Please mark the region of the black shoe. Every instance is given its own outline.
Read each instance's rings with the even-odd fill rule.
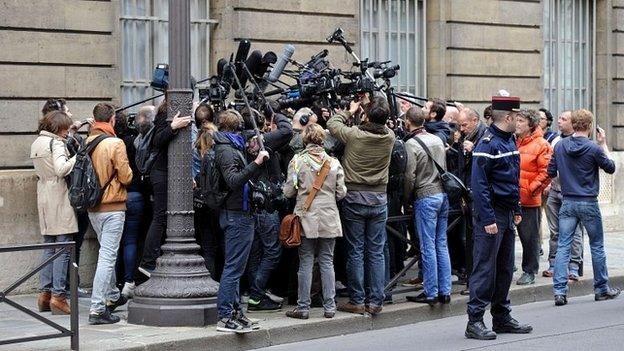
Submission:
[[[562,306],[567,304],[567,297],[564,295],[555,295],[554,299],[555,303],[555,306]]]
[[[442,304],[450,304],[451,300],[451,299],[450,295],[444,295],[440,294],[439,296],[438,294],[438,302]]]
[[[384,299],[384,305],[389,304],[394,304],[392,295],[386,295]]]
[[[601,301],[605,300],[614,299],[620,295],[621,289],[617,288],[609,288],[606,292],[598,294],[595,294],[595,301]]]
[[[247,311],[250,312],[275,311],[279,311],[282,307],[282,304],[275,302],[265,296],[260,299],[261,300],[256,300],[252,298],[249,298]]]
[[[116,323],[120,321],[120,319],[118,316],[112,315],[108,309],[105,309],[104,312],[97,314],[89,314],[89,324],[93,325],[112,324]]]
[[[532,326],[525,324],[521,324],[515,319],[511,318],[510,320],[502,324],[493,323],[493,331],[499,334],[505,333],[516,334],[527,334],[532,332],[533,330]]]
[[[465,333],[465,337],[470,339],[485,340],[493,340],[497,338],[497,334],[493,331],[488,329],[482,321],[477,322],[469,322],[466,329]]]
[[[128,300],[124,295],[120,294],[120,296],[118,300],[113,302],[111,301],[107,302],[106,308],[112,313],[116,308],[126,304],[128,301]]]
[[[433,306],[438,302],[438,298],[430,298],[426,296],[424,292],[416,296],[405,296],[408,301],[419,303],[425,303],[431,305],[429,306]]]

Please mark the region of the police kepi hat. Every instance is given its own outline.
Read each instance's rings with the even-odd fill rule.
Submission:
[[[518,97],[494,96],[492,98],[492,110],[507,111],[514,111],[516,112],[520,110],[520,98]]]

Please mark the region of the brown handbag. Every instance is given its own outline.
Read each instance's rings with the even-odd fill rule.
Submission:
[[[301,238],[303,230],[299,216],[294,214],[289,214],[283,218],[280,228],[279,239],[281,241],[282,245],[288,248],[298,247],[301,243]],[[304,213],[308,210],[330,171],[331,165],[331,161],[325,160],[320,171],[314,181],[312,189],[306,198],[302,211]]]

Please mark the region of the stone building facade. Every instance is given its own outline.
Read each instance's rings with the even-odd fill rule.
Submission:
[[[198,75],[214,73],[216,61],[234,51],[242,38],[251,39],[254,49],[280,51],[284,44],[293,43],[297,48],[294,59],[301,62],[327,47],[334,63],[347,68],[353,60],[339,45],[328,46],[324,39],[337,27],[341,27],[358,52],[366,50],[370,56],[379,56],[380,45],[402,57],[418,56],[419,67],[410,70],[422,72],[412,91],[426,96],[453,99],[482,110],[490,96],[502,88],[522,97],[527,106],[536,108],[545,105],[546,76],[553,77],[559,64],[572,62],[571,67],[582,67],[588,79],[569,91],[590,100],[599,124],[607,129],[610,144],[615,151],[624,150],[624,0],[342,0],[187,0],[204,13],[196,16],[197,34],[193,66]],[[75,118],[87,118],[96,102],[107,101],[120,105],[131,102],[122,90],[124,86],[144,83],[126,83],[128,66],[163,61],[163,32],[154,32],[158,27],[166,29],[166,0],[0,0],[0,151],[0,244],[39,242],[36,208],[36,180],[28,157],[30,145],[35,138],[40,109],[47,97],[67,98]],[[565,54],[552,60],[546,56],[545,38],[555,25],[566,29],[566,17],[546,23],[548,11],[563,16],[567,9],[581,26],[569,59]],[[617,177],[605,179],[605,205],[613,219],[622,214],[617,203],[617,189],[623,189]],[[147,42],[152,46],[151,58],[132,61],[129,33],[134,33],[132,50],[144,49]],[[92,238],[86,246],[85,272],[92,271],[96,244]],[[38,258],[26,255],[18,258],[22,266],[33,266]],[[591,65],[573,64],[582,49]],[[393,44],[396,38],[405,38],[407,54],[401,52],[402,44]],[[360,41],[366,31],[370,31],[366,46]],[[13,259],[0,257],[0,265],[4,266]],[[136,7],[146,12],[127,16]],[[150,23],[151,30],[140,32],[144,23]],[[138,97],[152,92],[144,86]],[[383,37],[388,43],[370,43]],[[565,49],[566,35],[559,45]],[[566,37],[574,44],[575,35]],[[403,70],[409,69],[399,60]]]

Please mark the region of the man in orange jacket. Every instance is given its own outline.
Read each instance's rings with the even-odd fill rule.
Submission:
[[[517,281],[518,285],[534,284],[535,276],[539,270],[540,230],[540,209],[542,201],[542,193],[550,181],[546,171],[552,154],[552,150],[549,144],[543,137],[543,131],[539,126],[540,116],[535,110],[522,110],[517,118],[516,133],[518,138],[517,145],[520,155],[520,201],[522,208],[523,221],[517,227],[520,240],[523,248],[522,263],[523,274]]]

